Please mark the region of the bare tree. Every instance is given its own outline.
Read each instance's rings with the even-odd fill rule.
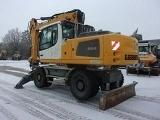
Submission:
[[[26,31],[22,32],[21,40],[19,50],[20,48],[22,58],[24,59],[28,59],[30,55],[30,52],[31,40],[30,34],[28,30],[24,30]]]
[[[2,39],[2,41],[4,42],[0,43],[0,50],[5,49],[7,51],[7,55],[10,57],[12,57],[12,55],[14,55],[16,51],[20,51],[21,55],[21,58],[24,59],[28,59],[28,58],[30,55],[30,51],[31,41],[30,34],[28,30],[25,30],[22,32],[17,28],[13,29],[12,29],[8,31],[8,32]]]
[[[8,31],[8,32],[4,37],[3,39],[2,37],[3,44],[6,45],[8,55],[11,56],[16,52],[14,51],[19,51],[19,47],[21,40],[21,34],[22,34],[18,28],[14,28],[16,29],[12,29]]]
[[[2,41],[1,43],[0,41],[0,52],[1,52],[3,45]]]
[[[0,52],[2,50],[6,50],[6,47],[2,41],[0,44]]]

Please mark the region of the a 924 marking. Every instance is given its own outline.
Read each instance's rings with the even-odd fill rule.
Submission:
[[[138,60],[138,55],[127,55],[126,53],[125,58],[125,60]]]

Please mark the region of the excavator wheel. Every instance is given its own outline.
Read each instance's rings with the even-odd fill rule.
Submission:
[[[34,83],[37,88],[41,88],[46,87],[47,83],[47,80],[44,69],[40,67],[36,68],[36,69],[34,73]]]
[[[98,77],[93,74],[92,77],[92,82],[94,82],[93,90],[92,90],[90,95],[89,98],[91,98],[97,95],[97,92],[98,94],[100,84],[99,83],[99,79],[97,78]]]
[[[71,77],[70,84],[70,89],[74,97],[79,100],[86,100],[91,97],[95,96],[98,91],[97,87],[95,87],[95,86],[93,80],[95,79],[91,73],[90,75],[90,72],[86,70],[81,70],[77,71],[74,73],[73,74]],[[96,88],[95,92],[94,90]]]

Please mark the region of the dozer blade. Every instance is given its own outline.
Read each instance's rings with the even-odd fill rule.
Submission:
[[[100,98],[99,107],[101,110],[105,110],[115,106],[124,101],[136,95],[135,90],[135,85],[139,82],[135,82],[134,80],[134,82],[128,85],[112,90],[108,92],[104,92],[101,96]]]
[[[22,89],[24,87],[21,85],[27,84],[25,83],[29,83],[28,82],[33,80],[33,77],[34,71],[32,71],[27,74],[29,75],[24,76],[17,84],[14,88],[18,89]]]

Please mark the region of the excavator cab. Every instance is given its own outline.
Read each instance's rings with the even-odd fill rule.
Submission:
[[[43,28],[39,30],[42,32],[39,32],[39,58],[43,60],[44,59],[60,59],[61,55],[61,45],[65,43],[67,39],[72,39],[77,37],[79,32],[76,29],[78,25],[80,25],[81,29],[80,29],[82,32],[83,25],[79,24],[79,23],[75,24],[71,22],[67,21],[63,20],[65,21],[60,21],[50,25],[50,26],[43,27]]]
[[[153,50],[154,45],[150,44],[151,43],[146,43],[141,41],[141,43],[139,40],[139,46],[138,44],[139,48],[139,55],[143,55],[142,54],[144,55],[151,54],[155,53],[155,50]]]

